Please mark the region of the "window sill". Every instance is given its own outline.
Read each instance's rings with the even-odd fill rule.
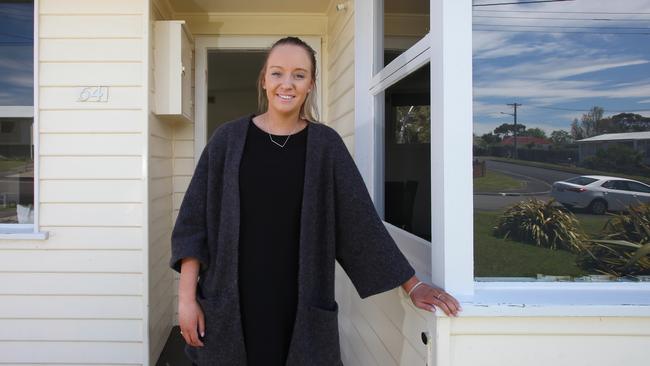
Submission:
[[[505,316],[538,317],[582,317],[605,316],[621,317],[650,316],[650,282],[582,283],[573,282],[567,283],[526,283],[476,282],[474,295],[470,297],[457,296],[464,310],[458,315],[468,317],[498,317]]]
[[[14,231],[6,230],[2,230],[0,233],[0,240],[44,240],[48,239],[49,232],[45,231],[41,232],[25,231],[20,231],[18,230]]]

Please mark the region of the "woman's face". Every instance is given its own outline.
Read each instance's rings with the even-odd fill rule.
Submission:
[[[287,115],[298,114],[308,94],[313,87],[314,81],[311,75],[312,71],[312,67],[308,53],[302,47],[293,45],[282,45],[274,48],[269,55],[263,81],[263,86],[265,89],[268,100],[268,109],[278,113]]]

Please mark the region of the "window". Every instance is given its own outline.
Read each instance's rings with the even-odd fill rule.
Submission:
[[[630,266],[612,264],[605,250],[596,249],[591,240],[607,238],[613,228],[604,226],[613,216],[604,214],[627,215],[629,206],[636,203],[630,191],[647,187],[621,179],[612,179],[601,187],[614,189],[606,195],[570,194],[550,190],[554,181],[566,181],[581,185],[588,185],[593,179],[578,176],[585,175],[630,178],[643,183],[650,183],[650,175],[648,150],[644,142],[650,132],[650,106],[647,92],[650,88],[650,56],[645,29],[649,26],[650,1],[584,1],[529,3],[493,6],[475,1],[473,11],[473,130],[473,153],[476,164],[485,167],[474,176],[475,275],[478,280],[489,278],[503,281],[514,278],[530,281],[588,281],[605,278],[612,281],[640,281],[650,275],[650,268],[641,260]],[[551,245],[552,240],[541,240],[535,229],[552,238],[584,231],[585,238],[578,247]],[[554,224],[524,227],[521,222],[535,223],[543,216],[566,214],[576,220],[560,227]],[[601,242],[612,251],[622,250],[620,260],[635,253]],[[622,233],[616,238],[638,243],[640,239]],[[586,259],[584,253],[594,254]]]
[[[630,188],[631,191],[643,193],[650,193],[650,187],[639,183],[630,181],[628,184]]]
[[[34,1],[0,1],[0,176],[0,229],[4,231],[19,227],[32,227],[34,222],[34,141],[33,137],[34,109],[34,68],[33,64],[34,54],[34,18]]]
[[[586,177],[574,177],[576,178],[571,178],[566,180],[567,182],[579,185],[585,186],[597,181],[597,179]]]
[[[410,0],[404,1],[379,1],[355,4],[355,14],[369,13],[377,22],[369,22],[370,18],[364,18],[365,26],[374,27],[371,33],[355,32],[356,38],[371,37],[364,45],[370,45],[366,54],[359,46],[355,50],[355,57],[371,58],[372,68],[362,67],[363,62],[355,61],[356,75],[368,75],[369,79],[355,78],[355,88],[362,90],[364,83],[371,92],[368,99],[355,101],[355,110],[363,110],[364,102],[374,116],[371,121],[372,134],[355,133],[355,148],[364,150],[363,145],[372,146],[375,150],[368,161],[362,161],[366,153],[354,154],[361,171],[372,175],[363,177],[371,183],[370,190],[378,211],[385,221],[398,228],[407,240],[418,240],[422,242],[431,240],[431,175],[430,146],[431,104],[428,32],[429,28],[429,1]]]
[[[430,22],[429,15],[429,1],[405,0],[383,0],[383,47],[384,51],[383,66],[387,65],[406,50],[413,46],[427,34],[429,33],[429,26]]]
[[[429,65],[427,64],[388,88],[385,92],[384,157],[384,178],[385,182],[384,193],[385,211],[384,220],[427,241],[431,241],[431,228],[430,131],[430,79]]]

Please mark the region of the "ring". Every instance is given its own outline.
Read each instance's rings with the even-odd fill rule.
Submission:
[[[438,299],[440,299],[441,296],[444,295],[444,292],[439,293],[436,297]]]

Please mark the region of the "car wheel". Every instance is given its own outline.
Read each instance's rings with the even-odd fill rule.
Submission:
[[[598,199],[593,201],[592,201],[589,207],[590,211],[594,214],[599,215],[605,214],[607,210],[607,205],[606,201]]]

